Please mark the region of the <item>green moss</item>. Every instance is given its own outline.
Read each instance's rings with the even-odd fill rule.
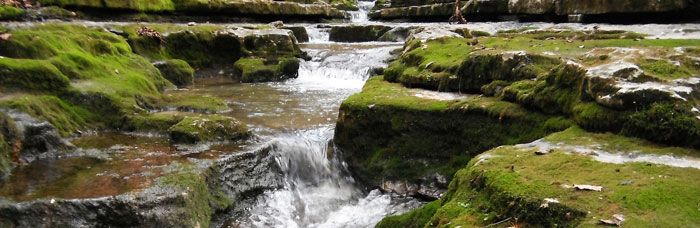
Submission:
[[[335,26],[330,28],[329,34],[329,38],[331,41],[346,42],[362,42],[377,41],[383,35],[388,32],[392,28],[387,26],[381,25],[352,25],[348,26]]]
[[[136,115],[130,117],[127,124],[122,128],[127,131],[150,132],[159,132],[166,133],[170,127],[176,124],[184,119],[185,115],[174,114],[168,113],[157,113],[152,115],[146,114]]]
[[[193,112],[214,113],[225,111],[229,109],[228,105],[222,100],[218,98],[214,97],[207,96],[185,95],[168,95],[165,100],[169,102],[166,106],[174,107],[178,110],[183,111]]]
[[[39,9],[39,15],[41,18],[50,19],[55,19],[66,20],[66,21],[70,20],[75,17],[75,13],[65,9],[55,6],[50,6],[46,7],[43,7]]]
[[[125,114],[140,113],[152,108],[162,100],[161,91],[166,87],[171,85],[149,61],[132,53],[129,45],[123,38],[101,29],[65,24],[53,24],[49,23],[10,31],[12,39],[0,41],[0,49],[6,58],[0,60],[0,64],[3,84],[16,92],[27,93],[46,94],[46,96],[29,96],[28,100],[21,99],[4,102],[5,106],[23,111],[52,123],[64,137],[72,135],[75,130],[97,126],[106,126],[120,129]],[[102,116],[99,120],[93,121],[93,116]]]
[[[227,35],[215,35],[216,32],[224,30],[225,26],[215,25],[209,25],[187,26],[171,24],[154,24],[147,26],[157,31],[162,34],[169,34],[163,37],[164,43],[156,38],[138,36],[137,31],[141,25],[130,25],[116,26],[116,28],[125,32],[135,53],[142,55],[150,59],[162,61],[172,59],[180,59],[185,61],[195,68],[210,67],[219,64],[234,62],[241,56],[241,43],[236,37]]]
[[[599,219],[613,219],[614,213],[626,216],[622,226],[639,227],[680,227],[691,226],[700,220],[697,210],[698,195],[694,193],[699,186],[692,184],[700,178],[700,170],[693,168],[681,168],[645,163],[632,163],[614,164],[595,161],[588,155],[579,154],[573,150],[586,148],[624,154],[697,155],[697,151],[657,145],[643,140],[608,134],[589,133],[575,127],[547,137],[542,141],[561,147],[546,155],[535,155],[536,148],[506,146],[493,149],[470,162],[469,166],[457,173],[442,201],[429,222],[432,227],[461,227],[484,226],[510,218],[510,222],[501,225],[510,226],[517,225],[512,218],[518,218],[517,224],[536,227],[572,226],[581,227],[596,227]],[[577,191],[562,185],[586,184],[603,186],[602,192]],[[427,210],[419,209],[396,217],[400,218]],[[556,199],[561,203],[549,203],[544,208],[545,198]],[[389,217],[379,224],[391,222],[395,217]],[[412,226],[418,223],[404,223],[403,226]],[[619,184],[631,180],[631,184]]]
[[[195,143],[203,141],[230,140],[237,140],[249,137],[249,133],[246,126],[239,121],[231,117],[212,115],[213,116],[190,117],[186,117],[168,130],[170,136],[172,140],[178,143]]]
[[[357,6],[357,2],[354,0],[330,0],[330,4],[336,8],[340,9],[341,10],[349,10],[353,11],[355,10],[359,10],[359,8]]]
[[[700,122],[693,113],[690,113],[690,108],[684,105],[680,105],[659,103],[660,104],[653,104],[649,109],[631,114],[628,121],[625,124],[622,131],[624,134],[642,137],[647,139],[672,145],[677,145],[695,147],[700,146],[700,142],[697,140],[700,135]]]
[[[449,178],[458,169],[464,166],[471,157],[483,151],[499,145],[526,142],[542,137],[549,132],[561,130],[569,126],[570,122],[560,117],[556,118],[530,111],[516,104],[492,98],[470,98],[459,100],[441,100],[420,98],[415,95],[416,91],[409,90],[399,84],[384,82],[381,77],[374,77],[369,79],[362,92],[351,96],[343,102],[336,129],[335,142],[343,150],[346,159],[360,180],[373,186],[378,186],[381,179],[417,181],[422,177],[430,173],[439,173]],[[373,129],[370,133],[365,129]]]
[[[188,217],[186,218],[180,218],[187,226],[194,227],[209,227],[213,215],[217,212],[225,209],[233,205],[233,201],[216,189],[212,189],[213,186],[207,185],[207,173],[201,173],[197,167],[193,165],[181,165],[180,169],[177,173],[168,175],[157,179],[157,184],[164,187],[168,186],[177,188],[187,194],[182,194],[186,201],[184,207]]]
[[[172,0],[151,0],[147,1],[137,0],[38,0],[43,5],[55,5],[63,7],[79,7],[102,8],[139,11],[157,12],[164,11],[172,11],[175,9],[175,5]]]
[[[22,16],[25,12],[24,10],[15,7],[4,5],[0,5],[0,20],[12,20],[17,19]]]
[[[419,208],[413,210],[407,213],[400,215],[388,216],[381,220],[375,227],[378,228],[421,228],[426,226],[437,209],[441,207],[441,200],[436,200],[425,205]]]
[[[652,60],[646,59],[641,61],[639,65],[644,71],[645,73],[650,74],[655,77],[668,80],[672,80],[682,78],[688,78],[698,74],[700,72],[696,71],[691,71],[692,68],[688,68],[680,64],[677,66],[671,63],[666,60]]]
[[[242,58],[235,62],[234,67],[235,76],[242,82],[253,82],[276,81],[289,78],[296,78],[299,65],[299,60],[295,58],[282,58],[275,60],[269,60],[257,58]]]
[[[70,86],[70,82],[68,78],[58,70],[55,66],[44,60],[17,59],[3,58],[0,61],[0,85],[7,90],[12,90],[50,92],[59,92],[66,89]]]
[[[71,136],[78,130],[86,129],[86,128],[98,126],[99,117],[86,108],[69,104],[57,97],[53,96],[35,96],[29,95],[8,100],[0,101],[0,107],[25,112],[42,120],[47,121],[53,125],[61,136]]]
[[[16,140],[20,137],[19,132],[14,121],[4,112],[0,112],[0,178],[4,177],[5,175],[9,174],[12,164],[11,158],[13,154],[12,146],[16,143]]]
[[[182,60],[173,59],[160,62],[154,64],[165,78],[174,84],[178,86],[186,86],[190,85],[194,83],[194,69],[192,69],[188,63]]]

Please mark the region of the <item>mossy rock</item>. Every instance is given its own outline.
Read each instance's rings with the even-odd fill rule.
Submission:
[[[10,6],[4,5],[0,5],[0,20],[13,20],[20,19],[21,16],[25,14],[25,10]]]
[[[0,40],[0,49],[5,57],[0,62],[2,86],[15,93],[17,98],[1,102],[3,107],[25,112],[41,120],[49,121],[55,127],[61,136],[67,137],[75,134],[79,130],[96,127],[121,128],[126,114],[145,113],[162,102],[162,90],[166,87],[172,86],[148,60],[133,53],[125,39],[102,29],[74,25],[48,23],[9,30],[11,38],[7,40]]]
[[[525,109],[519,105],[490,98],[462,98],[442,100],[418,97],[420,90],[410,90],[398,84],[384,81],[380,75],[369,79],[361,93],[353,95],[342,103],[335,133],[334,142],[343,152],[344,156],[356,178],[370,186],[381,186],[381,182],[393,180],[417,183],[425,176],[432,173],[438,173],[449,178],[472,157],[484,151],[500,145],[528,142],[569,126],[572,122],[562,117],[545,115]]]
[[[165,98],[167,108],[174,108],[179,111],[187,112],[210,113],[217,113],[226,111],[230,110],[227,104],[222,100],[216,97],[208,96],[204,96],[183,94],[179,94],[168,94]]]
[[[269,60],[256,58],[242,58],[234,63],[234,77],[235,77],[242,82],[259,82],[278,81],[290,78],[296,78],[298,75],[298,70],[300,62],[297,58],[285,58]]]
[[[12,167],[12,163],[11,159],[13,154],[13,147],[17,142],[20,136],[19,133],[20,133],[14,121],[4,112],[0,110],[0,178],[1,178],[8,174]]]
[[[210,141],[229,140],[237,140],[246,138],[250,135],[246,126],[239,121],[231,117],[227,117],[215,115],[212,116],[187,117],[182,120],[168,129],[168,132],[174,143],[193,143]]]
[[[7,58],[2,58],[0,61],[0,83],[5,90],[44,92],[60,92],[66,90],[70,85],[70,79],[57,68],[49,62],[44,60],[17,59]]]
[[[164,77],[172,83],[180,87],[188,86],[194,84],[194,69],[186,62],[182,60],[176,59],[172,59],[170,60],[162,61],[154,63],[154,66],[156,66]]]
[[[378,41],[381,36],[391,29],[391,27],[380,25],[353,25],[349,26],[334,26],[330,29],[329,34],[331,41],[342,42],[361,42]]]
[[[357,0],[330,0],[330,2],[329,3],[334,7],[340,10],[344,10],[353,11],[359,10],[359,8],[357,6]]]
[[[528,29],[522,31],[503,31],[489,37],[476,38],[483,47],[468,44],[472,39],[445,37],[422,40],[413,39],[406,42],[403,54],[385,70],[385,80],[393,82],[398,82],[408,87],[415,87],[441,91],[450,91],[470,93],[481,93],[549,114],[565,116],[574,120],[581,126],[591,131],[611,131],[644,138],[661,143],[695,148],[698,144],[693,142],[700,124],[695,114],[688,112],[698,106],[699,94],[691,76],[699,73],[687,59],[692,58],[694,48],[700,44],[697,40],[639,40],[639,34],[620,31],[597,31],[589,32],[534,30]],[[666,53],[679,46],[687,47],[687,51],[677,56],[656,55],[647,53]],[[624,55],[611,55],[620,48],[632,51]],[[662,117],[661,109],[666,110],[668,116]],[[637,118],[646,120],[636,122]]]
[[[663,159],[652,159],[647,162],[637,156],[673,156],[679,159],[694,160],[698,151],[664,146],[638,139],[619,136],[608,133],[589,133],[575,127],[529,144],[499,147],[488,151],[472,160],[467,167],[459,171],[442,199],[407,214],[387,218],[378,224],[389,224],[381,227],[421,227],[416,225],[429,224],[433,227],[474,226],[485,226],[510,218],[509,224],[514,224],[537,227],[565,226],[570,227],[598,227],[601,219],[619,221],[620,215],[624,216],[622,227],[679,227],[694,226],[700,219],[697,213],[698,186],[694,184],[700,177],[700,172],[697,165],[685,168],[682,162],[672,162],[664,164]],[[574,189],[573,185],[590,185],[603,187],[600,192]],[[424,213],[434,212],[426,223]],[[547,151],[546,155],[537,155],[535,151]]]
[[[305,42],[309,42],[309,36],[305,27],[301,26],[285,26],[280,29],[284,29],[291,30],[293,33],[298,42],[302,43]]]
[[[75,18],[76,18],[76,13],[73,12],[59,7],[57,6],[51,6],[47,7],[41,7],[38,11],[37,15],[35,16],[44,19],[57,19],[67,21],[71,20]]]
[[[169,113],[165,113],[147,114],[141,114],[129,117],[128,122],[122,129],[127,131],[144,132],[148,132],[167,133],[169,128],[183,120],[187,116],[174,113]]]

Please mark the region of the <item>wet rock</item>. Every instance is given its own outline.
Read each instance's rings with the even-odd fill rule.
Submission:
[[[635,64],[623,61],[618,61],[611,63],[589,68],[586,74],[588,83],[585,91],[595,98],[596,102],[607,107],[618,109],[632,109],[642,107],[646,107],[654,103],[669,102],[679,101],[684,102],[693,97],[694,89],[676,81],[661,81],[653,77],[646,75],[642,69]]]
[[[555,6],[556,0],[508,0],[508,12],[512,14],[549,14],[554,13]]]
[[[377,41],[383,35],[388,31],[391,30],[391,27],[380,25],[353,25],[349,26],[333,26],[329,32],[331,41],[344,42],[362,42]]]
[[[261,57],[272,56],[301,56],[301,50],[294,38],[293,32],[289,30],[279,29],[248,29],[240,28],[242,29],[229,30],[225,32],[235,35],[238,38],[244,49],[252,55]]]
[[[446,170],[440,174],[449,180],[454,174],[450,172],[453,162],[455,167],[459,167],[472,156],[509,140],[529,140],[527,135],[542,134],[546,131],[539,123],[544,123],[548,117],[527,110],[517,105],[505,102],[496,104],[480,99],[462,99],[460,105],[449,105],[458,103],[456,95],[446,99],[436,99],[405,88],[401,84],[385,82],[383,77],[376,76],[369,79],[362,93],[353,96],[342,103],[335,131],[334,141],[341,151],[350,171],[359,182],[371,187],[380,187],[387,184],[386,190],[402,194],[428,196],[440,195],[435,189],[444,189],[434,177],[427,177],[434,173],[426,170]],[[464,138],[480,141],[480,145],[470,144]],[[508,120],[508,125],[499,122]],[[378,91],[391,91],[384,94]]]
[[[385,33],[380,37],[379,36],[378,41],[401,42],[405,41],[414,29],[418,29],[415,27],[395,27]]]
[[[425,42],[431,40],[442,38],[460,38],[460,35],[452,31],[443,28],[431,27],[423,27],[425,28],[420,28],[412,31],[409,35],[406,41],[420,40],[421,42]]]
[[[254,197],[258,194],[266,190],[276,189],[283,186],[283,178],[280,168],[271,153],[271,146],[267,146],[251,151],[238,153],[222,158],[218,159],[216,163],[218,176],[219,180],[222,185],[221,190],[228,196],[237,201],[242,199]],[[236,208],[245,209],[247,205],[236,205]]]
[[[38,123],[24,124],[24,137],[22,141],[22,150],[19,155],[19,159],[21,162],[28,163],[33,161],[39,159],[55,156],[55,153],[61,151],[65,150],[70,146],[60,137],[59,137],[54,127],[47,122],[40,122]]]
[[[295,58],[266,59],[254,58],[243,58],[234,63],[234,70],[233,74],[234,78],[244,83],[259,82],[279,81],[291,78],[296,78],[298,75],[298,71],[300,64],[300,60]]]
[[[7,139],[12,139],[15,141],[8,145],[13,145],[14,149],[11,149],[15,160],[15,162],[28,163],[38,159],[53,158],[59,154],[73,147],[62,138],[58,134],[54,126],[47,122],[39,120],[26,114],[12,111],[8,113],[13,122],[17,126],[16,130],[12,130],[8,122],[3,134]]]
[[[302,43],[310,41],[309,40],[309,36],[305,27],[301,26],[285,26],[280,28],[283,29],[291,30],[293,33],[298,42]]]
[[[4,176],[9,173],[13,165],[11,159],[14,154],[17,147],[22,145],[15,145],[22,143],[18,139],[21,137],[20,132],[15,123],[6,113],[5,109],[0,109],[0,180]]]
[[[154,64],[165,78],[177,86],[186,86],[194,84],[194,69],[191,68],[188,63],[182,60],[174,59],[169,60],[156,62]]]
[[[433,173],[423,177],[418,184],[405,181],[387,181],[383,183],[381,187],[382,191],[389,192],[400,195],[405,197],[407,196],[429,200],[435,200],[440,198],[444,193],[448,183],[445,177],[437,173]]]

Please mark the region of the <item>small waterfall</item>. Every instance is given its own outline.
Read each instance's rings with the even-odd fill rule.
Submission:
[[[325,43],[329,42],[329,32],[330,28],[328,27],[320,27],[317,25],[309,25],[311,26],[306,26],[306,29],[309,36],[309,43]]]
[[[368,13],[374,6],[374,1],[357,1],[357,5],[359,9],[360,10],[354,11],[350,11],[350,15],[352,23],[358,23],[367,22],[368,20]]]
[[[368,193],[362,190],[349,173],[344,162],[338,159],[337,153],[329,143],[333,136],[335,119],[330,119],[324,124],[285,132],[270,136],[265,140],[270,146],[270,152],[277,164],[283,184],[283,188],[265,191],[242,215],[237,216],[235,223],[242,227],[372,227],[385,216],[405,212],[420,205],[420,202],[412,199],[398,198],[374,190]],[[370,69],[387,65],[383,61],[389,57],[392,49],[401,48],[401,43],[381,43],[347,44],[325,42],[304,44],[303,47],[313,58],[300,64],[299,78],[273,84],[278,90],[287,91],[305,97],[316,106],[323,106],[336,113],[341,102],[351,94],[359,91],[369,76]]]

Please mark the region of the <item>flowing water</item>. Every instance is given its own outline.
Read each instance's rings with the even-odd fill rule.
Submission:
[[[243,87],[264,87],[284,95],[279,104],[272,102],[262,104],[253,100],[251,104],[244,99],[236,99],[241,108],[251,106],[262,110],[258,116],[255,112],[245,111],[252,114],[231,114],[247,122],[260,124],[259,129],[266,129],[266,141],[272,145],[272,153],[281,168],[284,179],[284,188],[265,192],[259,197],[251,208],[233,218],[240,227],[371,227],[385,216],[404,212],[419,206],[420,202],[411,199],[394,197],[375,190],[368,193],[363,191],[348,173],[342,161],[338,160],[329,142],[333,135],[334,125],[340,103],[348,96],[359,91],[367,78],[371,68],[384,65],[383,61],[388,58],[391,50],[402,47],[399,43],[340,44],[324,42],[307,44],[301,46],[314,58],[301,64],[299,78],[279,83],[268,83],[256,85],[237,85]],[[260,88],[256,88],[256,93],[260,93]]]
[[[356,183],[329,142],[332,138],[339,107],[345,98],[360,91],[372,68],[386,65],[385,61],[392,50],[403,47],[402,42],[388,43],[376,42],[353,44],[330,43],[327,25],[307,24],[310,42],[301,46],[313,59],[301,63],[298,78],[282,82],[241,84],[215,75],[209,78],[200,78],[191,88],[169,92],[207,96],[215,96],[225,100],[230,107],[230,111],[222,114],[234,117],[249,125],[259,138],[244,144],[226,143],[204,144],[188,147],[170,145],[166,136],[113,133],[101,133],[80,138],[72,141],[79,149],[71,154],[60,155],[58,159],[35,162],[16,169],[7,181],[0,183],[0,194],[19,201],[53,197],[62,198],[86,198],[116,195],[147,187],[156,178],[164,174],[163,168],[172,163],[212,159],[256,147],[269,146],[281,172],[277,173],[283,180],[283,188],[263,192],[243,211],[223,220],[240,227],[371,227],[385,216],[405,212],[421,205],[420,201],[383,193],[377,190],[366,191]],[[651,25],[600,25],[602,30],[620,29],[648,33],[653,38],[700,38],[700,25]],[[493,33],[497,31],[524,27],[590,29],[594,25],[502,22],[494,23],[469,23],[461,27]],[[351,13],[353,23],[368,24],[366,13],[373,3],[360,1],[358,12]],[[440,99],[448,95],[416,90],[416,96]],[[445,24],[387,24],[393,26],[445,26]],[[87,25],[102,26],[101,23],[83,22]]]

